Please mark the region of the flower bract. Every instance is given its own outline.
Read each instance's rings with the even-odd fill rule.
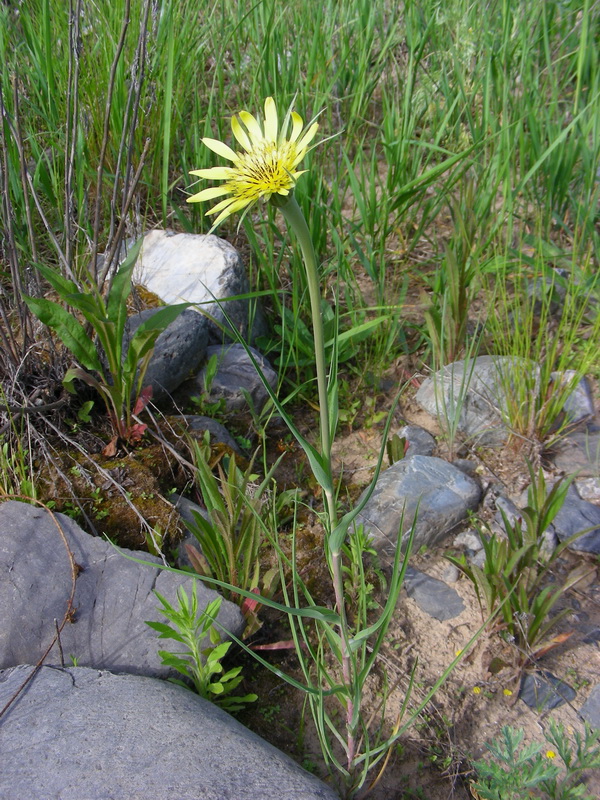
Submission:
[[[201,178],[225,181],[219,186],[207,188],[189,197],[186,202],[204,201],[226,196],[206,213],[217,216],[211,229],[212,231],[227,217],[243,209],[247,209],[260,198],[269,199],[274,195],[286,196],[290,194],[298,178],[306,170],[298,171],[297,167],[306,154],[318,128],[318,123],[314,122],[305,127],[301,116],[289,108],[280,126],[275,101],[269,96],[264,103],[264,119],[262,123],[245,110],[231,120],[233,135],[242,149],[236,152],[223,142],[209,138],[202,138],[203,143],[216,153],[231,162],[231,166],[195,170],[190,173]]]

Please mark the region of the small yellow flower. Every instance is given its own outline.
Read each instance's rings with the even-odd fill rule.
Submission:
[[[460,656],[463,652],[463,650],[461,649],[455,651],[455,657],[456,657]]]
[[[481,693],[481,689],[479,686],[475,686],[474,688],[473,686],[473,693],[477,695],[478,695]]]
[[[549,751],[546,751],[546,757],[549,759],[553,759],[557,756],[556,755],[555,751],[551,750],[547,750]]]
[[[215,229],[224,219],[242,209],[247,209],[260,198],[270,199],[272,195],[288,196],[298,178],[305,170],[299,171],[295,169],[307,153],[318,128],[318,123],[314,122],[305,128],[301,116],[289,108],[280,127],[275,102],[272,97],[267,97],[264,106],[264,123],[260,123],[250,112],[242,111],[231,120],[233,134],[243,151],[236,152],[222,142],[209,138],[202,138],[203,143],[216,153],[232,162],[233,166],[195,170],[190,173],[201,178],[226,181],[222,185],[205,189],[188,198],[186,202],[198,202],[212,199],[223,195],[228,195],[211,209],[206,214],[218,214],[210,231]],[[291,130],[287,139],[290,123]]]
[[[503,694],[508,697],[512,696],[513,693],[512,690],[506,688],[503,690]]]

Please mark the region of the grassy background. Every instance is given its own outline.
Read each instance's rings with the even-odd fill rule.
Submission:
[[[340,134],[311,153],[297,192],[323,266],[323,294],[331,324],[349,332],[340,353],[343,368],[378,372],[408,348],[419,348],[426,366],[436,366],[470,352],[468,319],[494,317],[481,345],[487,350],[552,360],[552,368],[595,369],[598,327],[591,315],[572,312],[558,335],[552,314],[525,337],[514,330],[515,303],[531,324],[535,311],[526,293],[529,280],[539,278],[547,309],[561,282],[574,309],[588,308],[587,295],[595,295],[600,241],[598,228],[600,92],[598,40],[600,4],[591,0],[490,0],[487,4],[454,0],[320,2],[261,0],[251,4],[234,0],[131,0],[97,1],[32,0],[2,6],[0,18],[0,83],[3,111],[3,295],[0,305],[16,365],[27,352],[29,323],[18,294],[40,290],[34,264],[40,261],[78,278],[123,235],[137,235],[155,225],[205,233],[210,225],[201,208],[184,203],[193,186],[188,171],[215,163],[200,139],[207,134],[231,142],[229,117],[241,108],[257,112],[268,94],[284,109],[293,98],[305,121],[322,110],[320,135]],[[220,231],[244,251],[256,290],[269,287],[279,323],[264,348],[294,384],[301,385],[312,376],[308,305],[301,263],[271,209],[259,207],[238,233],[232,218]],[[408,293],[426,315],[410,325],[403,307]],[[553,267],[568,269],[569,279],[558,276]]]

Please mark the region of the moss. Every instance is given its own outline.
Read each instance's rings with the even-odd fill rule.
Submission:
[[[165,493],[174,485],[166,479],[173,477],[161,446],[152,446],[146,449],[136,450],[121,458],[106,459],[99,455],[84,456],[77,451],[59,453],[56,464],[47,464],[40,474],[40,497],[45,502],[51,501],[54,509],[76,517],[79,523],[85,525],[85,515],[97,532],[106,535],[119,546],[135,549],[147,550],[145,522],[162,537],[166,547],[172,547],[181,537],[183,529],[179,515],[165,498]]]

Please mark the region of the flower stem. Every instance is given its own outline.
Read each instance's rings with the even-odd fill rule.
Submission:
[[[297,237],[301,248],[306,271],[311,308],[319,404],[321,451],[328,472],[329,486],[323,488],[327,498],[328,513],[332,531],[337,523],[337,513],[333,491],[331,468],[331,436],[327,385],[328,379],[325,352],[325,347],[321,308],[321,292],[316,257],[312,240],[305,218],[293,194],[286,197],[274,196],[272,201],[277,197],[275,204],[281,211],[290,229],[292,229]]]
[[[328,478],[328,486],[322,486],[326,497],[329,528],[329,534],[337,527],[337,511],[333,488],[331,457],[331,447],[333,432],[330,426],[328,394],[328,380],[321,306],[321,292],[316,257],[312,240],[305,218],[293,194],[284,198],[274,195],[271,200],[282,212],[287,224],[297,236],[301,249],[305,266],[310,297],[319,403],[321,451]],[[348,769],[351,774],[356,750],[356,739],[352,722],[354,714],[353,668],[350,655],[349,636],[345,603],[341,555],[341,551],[338,547],[336,552],[330,552],[330,566],[337,610],[340,617],[341,661],[343,679],[346,689],[346,726],[347,730],[346,753]]]

